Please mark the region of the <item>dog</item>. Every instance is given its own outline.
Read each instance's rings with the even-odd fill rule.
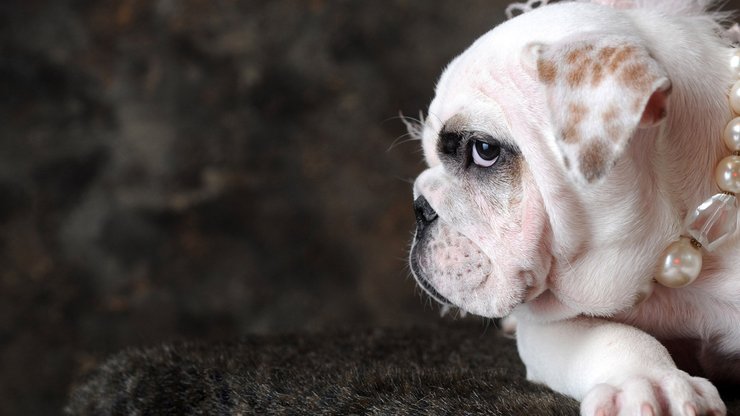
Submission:
[[[518,350],[527,370],[527,378],[580,400],[582,415],[675,415],[726,414],[725,407],[712,381],[740,382],[740,239],[732,233],[718,249],[703,253],[703,266],[697,280],[681,289],[662,286],[654,281],[663,250],[684,233],[686,215],[718,191],[714,171],[718,161],[732,152],[723,145],[722,133],[733,116],[727,96],[737,77],[729,63],[734,52],[729,41],[720,35],[722,15],[710,12],[708,1],[668,0],[604,0],[548,3],[510,19],[482,36],[448,65],[441,76],[425,119],[410,131],[418,133],[428,167],[414,181],[413,190],[417,227],[410,255],[410,266],[419,285],[434,300],[486,318],[514,316]]]

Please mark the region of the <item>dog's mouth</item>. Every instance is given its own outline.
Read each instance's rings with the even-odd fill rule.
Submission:
[[[521,269],[501,267],[493,262],[497,260],[489,257],[477,243],[460,232],[439,216],[422,195],[414,201],[417,223],[417,227],[410,255],[409,263],[416,282],[429,297],[443,306],[455,306],[473,314],[489,317],[498,317],[507,315],[517,306],[535,299],[545,291],[546,284],[545,279],[534,270]],[[499,259],[504,262],[511,259]]]
[[[478,308],[468,309],[473,305],[459,304],[451,301],[437,290],[434,285],[427,277],[422,258],[417,251],[421,249],[418,239],[411,250],[410,263],[413,276],[417,283],[428,296],[442,306],[452,306],[461,308],[466,311],[485,316],[488,314],[476,310]],[[516,280],[520,281],[522,290],[519,291],[519,295],[509,299],[508,303],[499,305],[499,309],[497,315],[508,315],[515,308],[519,305],[531,302],[537,302],[547,290],[547,284],[542,279],[537,277],[533,271],[520,271]]]
[[[452,306],[460,308],[462,310],[483,316],[492,317],[498,317],[507,315],[517,306],[537,299],[546,291],[546,287],[531,271],[521,271],[516,279],[521,281],[522,290],[505,304],[500,304],[497,313],[490,314],[492,311],[485,312],[471,305],[463,303],[461,304],[451,301],[437,290],[431,280],[427,279],[427,271],[424,266],[422,257],[418,251],[423,249],[418,239],[411,250],[410,265],[415,281],[429,297],[441,305],[447,307]]]

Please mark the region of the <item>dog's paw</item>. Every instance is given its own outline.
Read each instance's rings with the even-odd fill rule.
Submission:
[[[630,415],[653,416],[663,415],[682,416],[698,416],[703,415],[722,416],[726,414],[726,409],[716,388],[706,379],[691,376],[681,370],[674,370],[655,377],[633,377],[618,385],[602,384],[597,385],[587,393],[581,404],[581,414],[585,416],[613,416]]]

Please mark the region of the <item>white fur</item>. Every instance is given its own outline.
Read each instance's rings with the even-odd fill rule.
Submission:
[[[429,256],[419,242],[413,255],[425,257],[429,282],[461,309],[487,316],[500,316],[513,312],[518,319],[518,345],[530,378],[583,401],[582,414],[626,414],[650,407],[658,414],[690,414],[691,407],[699,414],[716,411],[724,415],[724,406],[712,384],[679,370],[659,340],[694,339],[701,348],[695,353],[707,376],[740,380],[740,239],[736,236],[715,253],[705,253],[703,273],[693,285],[678,290],[656,286],[651,298],[635,306],[639,293],[652,279],[661,251],[680,234],[686,213],[717,191],[712,175],[718,160],[727,153],[720,136],[730,117],[726,94],[733,80],[728,66],[730,49],[717,35],[719,15],[705,12],[707,1],[622,1],[603,1],[606,6],[578,2],[545,6],[512,19],[484,35],[448,66],[441,78],[423,130],[423,148],[429,167],[414,183],[415,196],[424,196],[439,215],[436,238],[454,235],[463,242],[458,248],[483,252],[492,272],[482,283],[444,281],[449,264]],[[533,45],[552,45],[575,36],[601,33],[639,37],[639,41],[672,85],[665,122],[655,127],[638,128],[627,142],[618,145],[616,163],[601,180],[591,183],[575,180],[563,165],[563,154],[569,151],[559,144],[554,105],[532,62]],[[439,132],[444,124],[462,114],[466,130],[483,132],[519,147],[522,156],[521,183],[516,186],[505,183],[506,179],[471,174],[442,162],[437,147]],[[613,102],[620,91],[599,91],[604,101]]]

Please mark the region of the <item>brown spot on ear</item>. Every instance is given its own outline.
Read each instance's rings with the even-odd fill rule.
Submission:
[[[569,111],[573,118],[575,123],[578,124],[583,121],[583,120],[588,113],[588,108],[582,104],[576,103],[569,103]]]
[[[619,110],[617,106],[613,104],[609,106],[609,107],[606,111],[602,113],[602,119],[605,124],[610,123],[616,120],[619,114]]]
[[[568,84],[572,87],[578,87],[584,83],[592,62],[590,58],[586,57],[581,63],[576,66],[568,73],[567,78]]]
[[[603,67],[600,63],[596,62],[594,65],[593,70],[591,84],[594,87],[598,86],[601,82],[603,77]]]
[[[570,103],[568,107],[568,116],[562,134],[562,139],[564,143],[574,144],[581,141],[579,125],[582,123],[588,112],[588,108],[582,104],[574,103]]]
[[[581,141],[581,137],[579,131],[578,126],[572,123],[568,123],[561,132],[561,139],[564,143],[573,144],[577,143]]]
[[[626,46],[620,48],[617,52],[613,54],[608,66],[611,73],[616,72],[623,63],[634,55],[636,51],[635,47],[631,46]]]
[[[579,156],[579,164],[580,170],[584,177],[589,183],[601,178],[605,174],[608,154],[608,148],[600,138],[594,138],[584,147]]]
[[[571,65],[576,63],[582,55],[584,53],[580,50],[574,50],[569,52],[566,56],[566,62]]]
[[[586,45],[586,46],[573,50],[567,53],[566,58],[566,62],[571,65],[573,65],[577,63],[586,57],[587,53],[593,49],[593,45]]]
[[[605,127],[607,138],[614,142],[618,142],[620,137],[621,130],[618,122],[618,118],[620,114],[619,108],[613,104],[608,107],[608,109],[602,113],[602,120]]]
[[[557,75],[557,69],[554,63],[548,60],[539,59],[537,63],[538,74],[541,81],[547,84],[551,84],[554,82]]]
[[[613,56],[616,51],[616,48],[612,47],[604,47],[599,51],[598,56],[598,60],[601,62],[605,62]]]
[[[580,86],[583,82],[585,77],[585,69],[582,67],[578,67],[568,73],[567,78],[568,83],[572,87],[576,87]]]
[[[563,157],[563,162],[566,169],[569,170],[570,170],[570,161],[568,157],[566,156]]]
[[[647,68],[644,64],[630,64],[621,71],[620,80],[623,85],[633,89],[639,91],[649,88],[650,80]]]
[[[611,141],[616,143],[619,142],[622,136],[621,135],[622,131],[618,125],[614,123],[611,123],[606,125],[606,132],[607,136]]]

